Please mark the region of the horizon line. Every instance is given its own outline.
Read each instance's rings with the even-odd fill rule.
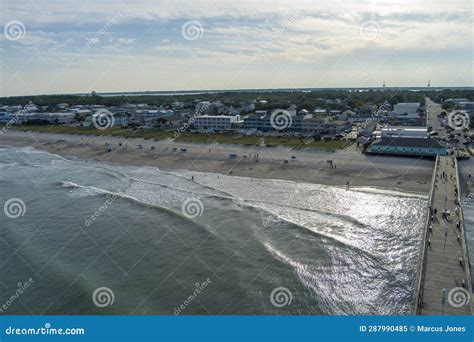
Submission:
[[[116,93],[116,96],[120,96],[124,94],[141,94],[137,96],[155,95],[160,96],[160,95],[165,96],[166,94],[187,93],[205,94],[210,93],[241,92],[249,92],[268,91],[272,92],[297,91],[311,91],[315,90],[319,91],[328,90],[373,90],[396,89],[412,90],[416,89],[429,90],[429,89],[440,90],[446,89],[453,90],[459,89],[474,90],[474,86],[393,86],[379,86],[355,87],[344,86],[342,87],[311,87],[289,88],[240,88],[218,89],[205,89],[171,90],[145,90],[98,92],[96,92],[96,96],[106,95],[112,98]],[[20,95],[0,96],[0,99],[9,98],[32,97],[55,96],[91,96],[92,92],[76,93],[56,93],[46,94]],[[177,94],[178,96],[189,95],[193,95],[191,94]]]

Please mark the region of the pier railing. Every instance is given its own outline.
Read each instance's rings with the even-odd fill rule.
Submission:
[[[439,163],[439,156],[437,156],[433,170],[432,178],[431,182],[431,186],[428,199],[428,213],[425,220],[424,227],[424,233],[422,239],[422,252],[419,261],[419,268],[417,273],[417,277],[415,285],[415,292],[413,300],[413,314],[419,314],[422,303],[423,294],[422,294],[425,277],[426,256],[427,252],[429,235],[429,226],[431,223],[431,210],[429,209],[433,207],[433,194],[435,189],[437,170]]]
[[[473,299],[471,271],[470,266],[469,255],[466,241],[465,228],[465,224],[462,205],[464,204],[461,200],[461,193],[462,193],[460,185],[460,181],[459,179],[461,174],[459,171],[457,159],[455,159],[455,168],[457,177],[456,178],[457,182],[456,185],[458,190],[457,193],[457,197],[459,212],[459,216],[461,221],[460,228],[460,233],[463,238],[461,239],[465,271],[466,275],[466,286],[469,293],[471,297],[469,303],[471,312],[474,312],[473,307]]]

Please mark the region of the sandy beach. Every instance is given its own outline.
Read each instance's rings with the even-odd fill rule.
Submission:
[[[186,143],[177,143],[171,140],[155,141],[140,139],[129,139],[108,136],[104,137],[12,131],[0,136],[0,146],[29,146],[68,158],[75,157],[103,162],[157,167],[164,170],[183,169],[195,171],[259,178],[269,178],[341,186],[346,186],[349,181],[349,186],[366,187],[376,187],[428,194],[434,161],[427,159],[380,156],[372,156],[361,153],[361,149],[353,145],[345,149],[334,152],[310,149],[295,150],[281,147],[245,146]],[[332,160],[333,168],[327,161]],[[235,158],[229,158],[232,153]]]

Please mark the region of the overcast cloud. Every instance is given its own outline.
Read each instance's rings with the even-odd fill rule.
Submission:
[[[4,33],[0,36],[1,80],[0,96],[32,94],[121,91],[251,88],[378,86],[385,80],[388,86],[424,86],[430,78],[432,86],[473,86],[473,1],[239,1],[117,1],[107,0],[85,1],[2,1],[0,18]],[[14,23],[19,31],[7,31]]]

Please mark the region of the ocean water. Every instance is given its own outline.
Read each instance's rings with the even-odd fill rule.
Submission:
[[[70,159],[29,148],[5,148],[0,149],[0,204],[5,208],[0,214],[0,302],[7,304],[2,313],[7,314],[276,314],[354,315],[359,314],[409,314],[418,264],[426,201],[426,196],[366,188],[349,189],[288,181],[255,179],[185,171],[165,171],[152,167],[125,166]]]

